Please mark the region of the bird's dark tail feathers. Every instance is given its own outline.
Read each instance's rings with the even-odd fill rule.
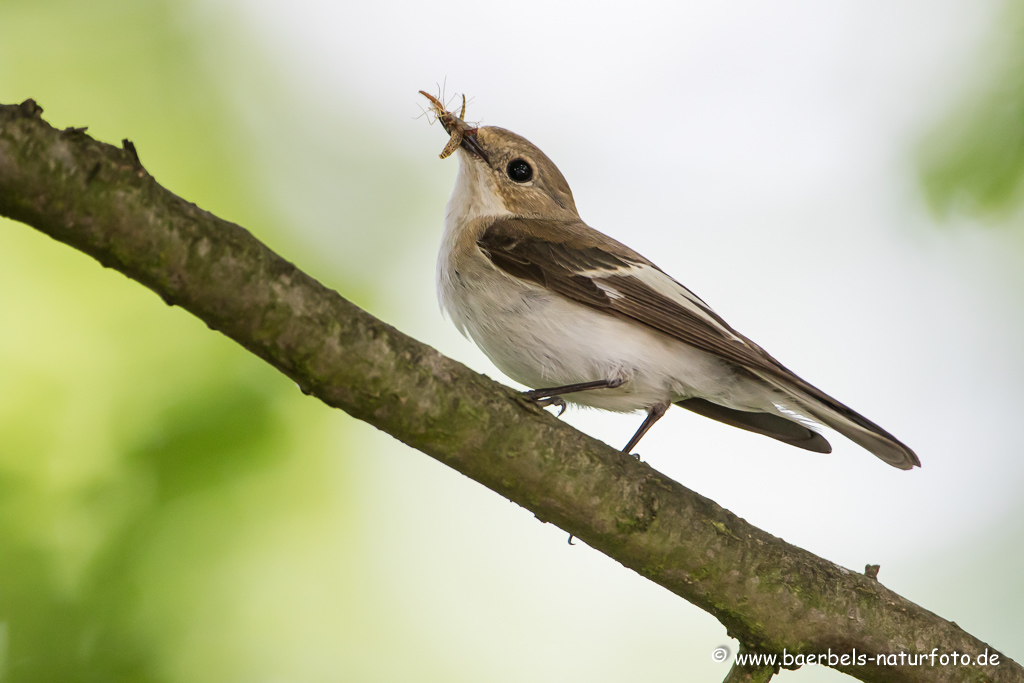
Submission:
[[[830,453],[832,449],[827,440],[820,434],[800,423],[771,413],[742,411],[725,407],[700,398],[689,398],[675,404],[701,415],[735,427],[770,437],[794,446],[818,453]]]

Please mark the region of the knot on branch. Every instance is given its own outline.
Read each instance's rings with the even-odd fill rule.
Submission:
[[[43,109],[33,98],[27,99],[17,106],[17,110],[19,115],[24,118],[40,118],[43,111]]]

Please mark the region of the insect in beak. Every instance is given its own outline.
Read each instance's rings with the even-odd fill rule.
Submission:
[[[430,101],[432,112],[441,123],[445,130],[451,137],[439,156],[442,160],[448,157],[460,146],[464,146],[487,163],[489,159],[476,139],[477,128],[470,128],[464,120],[466,108],[466,99],[463,93],[462,98],[462,105],[460,113],[457,117],[454,112],[448,112],[441,101],[421,89],[420,93]]]

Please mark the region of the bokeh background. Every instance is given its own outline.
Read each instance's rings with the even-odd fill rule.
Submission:
[[[440,316],[433,292],[435,253],[457,162],[436,159],[446,136],[421,116],[419,89],[470,94],[469,119],[513,129],[542,147],[569,178],[584,220],[650,256],[794,370],[882,424],[916,449],[925,467],[910,473],[893,470],[837,436],[832,456],[809,454],[687,414],[672,413],[641,444],[645,461],[772,533],[855,570],[881,563],[881,582],[1024,661],[1024,409],[1022,187],[1024,168],[1024,13],[1019,3],[984,0],[817,1],[477,3],[189,0],[0,0],[0,102],[35,98],[55,126],[85,126],[102,141],[133,140],[147,169],[170,190],[249,229],[279,252],[379,317],[494,378],[501,375]],[[0,681],[715,681],[727,671],[709,656],[717,645],[737,646],[714,619],[492,493],[369,427],[302,395],[286,378],[138,285],[20,224],[0,219]],[[566,419],[612,444],[624,443],[641,418],[574,411]],[[813,667],[780,675],[783,680],[841,680],[836,671]]]

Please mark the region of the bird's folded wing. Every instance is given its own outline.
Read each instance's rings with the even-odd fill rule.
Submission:
[[[785,392],[803,399],[815,419],[823,421],[897,467],[908,468],[919,463],[913,452],[880,427],[795,375],[757,345],[733,329],[699,298],[652,263],[627,247],[580,222],[525,218],[498,219],[482,232],[476,244],[495,266],[509,275],[541,286],[586,306],[637,322],[745,369]],[[870,432],[870,445],[866,444],[864,431]]]
[[[583,224],[539,219],[511,218],[494,221],[479,237],[478,246],[496,267],[513,276],[539,285],[584,305],[635,321],[741,366],[786,375],[793,375],[755,344],[734,330],[699,298],[652,263],[632,250]]]

